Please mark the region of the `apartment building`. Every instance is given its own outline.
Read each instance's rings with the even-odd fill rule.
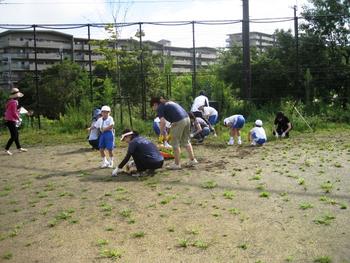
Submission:
[[[87,38],[76,38],[72,35],[56,31],[46,30],[36,30],[37,63],[35,65],[34,38],[33,31],[23,30],[9,30],[4,32],[0,33],[0,87],[9,87],[11,83],[16,83],[23,77],[26,72],[35,71],[35,66],[40,71],[44,70],[56,63],[58,63],[65,59],[69,59],[76,62],[89,71],[89,47]],[[150,41],[144,41],[143,45],[147,45],[154,54],[159,54],[171,58],[172,64],[172,72],[177,73],[192,72],[193,66],[193,48],[175,47],[171,46],[171,42],[163,39],[158,42]],[[216,48],[202,47],[196,48],[196,58],[195,63],[197,68],[205,68],[216,62],[217,56],[217,52]],[[122,39],[118,41],[118,48],[126,50],[132,50],[139,48],[139,42],[134,39]],[[102,55],[96,53],[97,46],[91,45],[91,52],[92,70],[94,62],[104,58]],[[111,49],[114,44],[111,43]]]
[[[263,51],[268,47],[274,46],[276,41],[274,35],[258,32],[251,32],[249,33],[250,45],[252,47],[256,47],[262,51]],[[228,38],[226,39],[227,47],[237,46],[241,47],[242,45],[243,37],[242,33],[237,33],[233,34],[228,34]]]

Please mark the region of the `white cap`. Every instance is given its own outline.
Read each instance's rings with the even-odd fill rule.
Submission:
[[[105,105],[105,107],[104,105],[101,109],[101,112],[106,111],[107,112],[111,112],[111,111],[110,107]]]
[[[121,135],[121,137],[120,141],[123,141],[125,137],[130,135],[134,134],[133,131],[132,131],[125,133]]]
[[[259,119],[255,121],[255,125],[261,127],[263,126],[263,122]]]
[[[223,120],[225,127],[229,122],[229,118],[225,118],[224,121]]]

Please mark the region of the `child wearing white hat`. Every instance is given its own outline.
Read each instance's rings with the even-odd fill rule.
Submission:
[[[263,127],[263,122],[259,119],[255,121],[255,127],[252,129],[250,131],[248,135],[248,139],[251,143],[251,145],[256,146],[262,146],[267,140],[266,132],[265,131]]]
[[[101,133],[99,139],[99,143],[98,148],[99,148],[102,159],[101,168],[113,168],[114,156],[113,158],[114,138],[114,122],[113,118],[110,114],[111,110],[109,106],[103,106],[101,109],[101,114],[102,116],[96,121],[95,126],[95,127],[99,129]],[[107,150],[109,154],[109,159],[108,161],[105,154],[105,150]]]

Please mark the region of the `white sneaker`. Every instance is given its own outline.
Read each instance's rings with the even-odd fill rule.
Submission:
[[[237,141],[238,145],[241,145],[243,143],[241,142],[243,141],[239,140]]]
[[[190,160],[188,164],[189,166],[193,166],[199,163],[198,162],[196,159],[192,159],[194,160]]]
[[[3,151],[6,152],[4,153],[10,156],[12,156],[14,154],[8,150]]]
[[[172,147],[168,142],[164,142],[164,147],[168,148],[172,148]]]
[[[109,166],[109,162],[103,161],[102,160],[100,167],[101,168],[107,168]]]
[[[174,163],[172,164],[167,166],[166,168],[170,170],[181,170],[182,169],[180,164],[178,165]]]
[[[230,145],[234,145],[234,140],[228,140],[230,141],[226,144]]]
[[[113,161],[109,161],[108,164],[108,168],[113,168],[114,162]]]
[[[21,152],[26,152],[29,151],[25,148],[19,148],[18,151]]]

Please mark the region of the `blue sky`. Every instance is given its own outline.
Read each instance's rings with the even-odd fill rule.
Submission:
[[[177,21],[220,20],[237,20],[242,18],[242,0],[136,0],[132,1],[124,0],[6,0],[0,1],[0,24],[50,24],[108,22],[113,22],[113,14],[117,16],[117,21],[124,22]],[[293,11],[292,6],[297,5],[299,14],[303,5],[307,4],[307,0],[250,0],[250,15],[251,19],[286,17],[293,17]],[[192,46],[192,25],[172,27],[145,25],[143,29],[146,33],[145,39],[156,41],[163,39],[168,39],[172,41],[172,45],[179,46]],[[226,34],[241,32],[241,24],[213,26],[196,25],[196,40],[197,46],[225,47]],[[276,28],[288,29],[293,27],[293,21],[273,24],[257,23],[251,23],[251,31],[258,31],[272,34]],[[122,28],[120,38],[129,38],[134,36],[138,26]],[[87,37],[87,28],[78,30],[67,30],[63,32],[82,37]],[[103,38],[106,34],[103,29],[92,29],[93,38]]]

